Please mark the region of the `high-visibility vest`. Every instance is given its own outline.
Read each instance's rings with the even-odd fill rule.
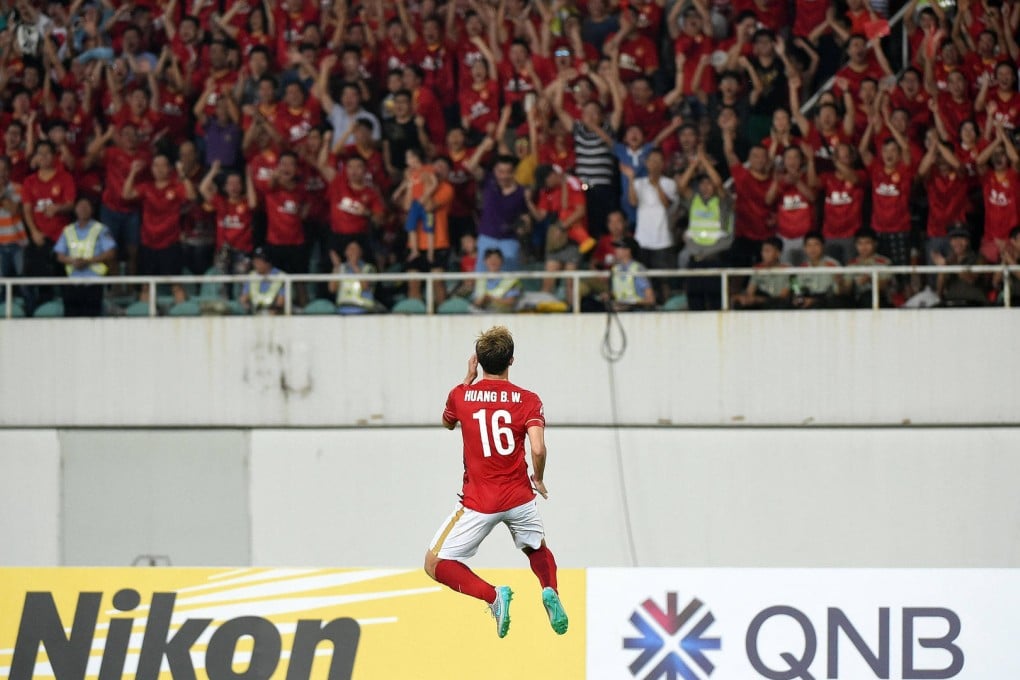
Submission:
[[[646,270],[638,261],[632,261],[626,265],[618,263],[612,267],[612,290],[614,300],[624,303],[632,304],[639,303],[641,299],[637,292],[636,281],[637,275]]]
[[[374,307],[375,303],[372,294],[371,285],[365,286],[361,280],[341,280],[338,290],[336,300],[337,306],[350,305],[368,308]],[[375,273],[375,267],[370,264],[365,264],[360,273],[367,274]],[[340,267],[340,273],[347,274],[356,273],[344,262]]]
[[[726,234],[722,224],[721,202],[718,196],[714,196],[706,203],[699,194],[695,193],[690,206],[688,233],[695,244],[703,246],[713,246]]]
[[[94,257],[99,238],[104,228],[102,224],[94,220],[89,223],[89,229],[84,239],[80,239],[74,222],[64,228],[64,235],[68,250],[68,256],[75,259],[86,259]],[[90,270],[100,276],[105,276],[108,270],[106,263],[94,263],[89,266]],[[69,264],[65,266],[66,275],[71,276],[76,269]]]
[[[519,282],[517,278],[508,276],[498,279],[497,285],[489,290],[487,283],[493,279],[486,279],[486,289],[484,292],[494,299],[503,299],[510,291],[518,286]]]
[[[271,281],[269,286],[263,291],[262,284],[266,281],[253,278],[249,286],[249,293],[252,309],[268,309],[273,306],[283,286],[283,281],[278,279]],[[280,274],[279,270],[274,268],[269,275]]]

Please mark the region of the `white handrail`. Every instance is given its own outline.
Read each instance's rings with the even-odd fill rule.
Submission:
[[[293,314],[292,298],[294,284],[336,281],[403,282],[424,280],[427,313],[435,312],[434,292],[431,283],[438,281],[475,281],[492,277],[488,273],[436,272],[415,273],[328,274],[277,274],[264,277],[241,275],[135,276],[80,278],[49,277],[1,278],[0,283],[4,286],[5,318],[12,318],[14,288],[29,286],[133,285],[144,286],[148,291],[149,316],[157,316],[156,286],[167,284],[243,283],[255,280],[279,280],[283,282],[285,294],[285,315]],[[793,276],[816,274],[835,276],[854,274],[869,274],[872,280],[872,308],[879,307],[879,277],[884,274],[931,275],[941,273],[1003,273],[1003,287],[1004,305],[1009,308],[1012,289],[1009,273],[1020,272],[1020,265],[904,265],[900,266],[828,267],[781,267],[773,269],[747,268],[666,269],[646,270],[641,275],[650,278],[719,278],[722,309],[728,309],[730,278],[752,276]],[[529,280],[544,279],[570,280],[572,284],[572,307],[574,313],[580,313],[580,282],[587,280],[608,280],[612,274],[608,271],[577,270],[555,272],[533,271],[503,272],[497,275]]]

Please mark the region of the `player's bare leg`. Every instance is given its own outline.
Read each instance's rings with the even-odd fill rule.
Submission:
[[[509,606],[513,595],[512,590],[507,586],[493,586],[473,572],[469,567],[459,561],[439,558],[430,549],[425,556],[424,569],[431,578],[455,591],[480,599],[488,605],[497,625],[497,634],[501,639],[507,635],[510,624]]]
[[[542,588],[542,599],[552,628],[557,634],[562,635],[567,631],[569,620],[558,595],[557,584],[557,566],[554,557],[543,539],[539,549],[526,548],[522,550],[528,557],[532,570],[538,578]]]

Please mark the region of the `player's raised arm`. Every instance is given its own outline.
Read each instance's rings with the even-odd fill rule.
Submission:
[[[547,453],[544,435],[544,426],[533,425],[528,428],[527,432],[531,451],[532,465],[532,472],[531,479],[535,489],[543,498],[548,499],[548,494],[543,479]]]
[[[452,395],[448,400],[447,405],[442,420],[444,427],[449,430],[453,430],[458,422],[456,417]],[[470,386],[477,379],[478,361],[476,355],[472,355],[468,360],[467,372],[462,382],[465,387]]]

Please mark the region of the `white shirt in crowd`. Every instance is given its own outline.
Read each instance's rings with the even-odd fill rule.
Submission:
[[[676,182],[671,178],[662,175],[658,180],[659,186],[670,201],[670,208],[665,207],[648,177],[634,179],[634,188],[637,195],[637,212],[635,234],[635,239],[643,250],[656,250],[668,248],[674,245],[673,232],[671,226],[671,213],[679,198]]]

